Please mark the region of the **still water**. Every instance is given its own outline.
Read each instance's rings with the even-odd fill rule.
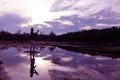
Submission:
[[[113,59],[109,57],[97,56],[92,56],[88,54],[84,54],[76,52],[68,51],[57,47],[49,46],[40,46],[42,47],[37,47],[35,52],[31,56],[29,49],[29,47],[14,47],[4,48],[0,50],[0,54],[2,58],[4,69],[5,67],[5,72],[7,72],[7,76],[11,77],[10,78],[10,80],[120,80],[120,59]]]

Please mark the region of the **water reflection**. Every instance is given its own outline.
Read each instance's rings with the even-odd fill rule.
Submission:
[[[52,53],[56,47],[54,46],[49,46],[48,48],[50,51]]]
[[[6,50],[10,47],[2,47],[1,49],[0,47],[0,51],[5,50]]]
[[[31,53],[30,48],[26,48],[22,47],[19,49],[18,49],[15,47],[11,47],[6,50],[7,49],[2,50],[2,52],[1,52],[5,67],[5,69],[8,73],[8,74],[12,79],[13,80],[22,80],[20,79],[27,80],[120,80],[119,76],[120,70],[120,59],[116,59],[114,60],[109,57],[98,56],[94,56],[87,54],[83,54],[76,52],[74,52],[63,49],[57,47],[49,46],[43,46],[41,51],[41,46],[38,46],[38,48],[36,48],[34,52],[32,51]],[[39,72],[39,76],[38,74]],[[23,74],[20,74],[21,73]]]
[[[113,59],[115,59],[120,58],[120,53],[119,55],[120,51],[120,50],[115,51],[117,50],[108,50],[102,49],[104,50],[100,49],[96,49],[95,47],[91,48],[92,47],[87,47],[83,48],[85,47],[82,48],[69,46],[60,46],[58,47],[66,50],[69,51],[77,52],[81,52],[83,54],[88,54],[94,56],[98,55],[102,56],[111,57]]]
[[[40,51],[44,50],[45,47],[44,46],[40,46]]]
[[[0,56],[0,80],[11,80],[9,76],[7,76],[7,72],[5,70],[3,66],[3,62],[1,57],[1,53]]]
[[[33,73],[34,74],[38,75],[38,73],[35,68],[36,68],[35,61],[34,53],[35,55],[34,51],[30,51],[30,63],[31,61],[30,66],[30,77],[33,77]]]

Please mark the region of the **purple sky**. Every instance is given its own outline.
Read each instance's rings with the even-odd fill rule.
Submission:
[[[8,31],[14,33],[20,30],[23,32],[29,32],[31,27],[34,27],[35,30],[39,29],[41,31],[45,33],[49,33],[49,32],[53,31],[57,34],[61,34],[69,32],[79,31],[82,30],[97,29],[108,28],[114,26],[120,26],[120,0],[97,0],[26,0],[22,1],[14,0],[0,0],[0,23],[0,30],[3,30]]]

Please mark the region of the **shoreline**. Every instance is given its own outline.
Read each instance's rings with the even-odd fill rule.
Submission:
[[[81,42],[77,43],[79,42],[57,42],[43,41],[36,41],[36,47],[47,46],[60,47],[58,48],[64,49],[70,51],[78,52],[80,53],[94,55],[98,55],[110,57],[115,58],[120,58],[120,53],[119,55],[120,51],[120,46],[118,45],[103,44],[97,43],[99,44],[94,45],[96,44],[93,45],[89,43],[85,43]],[[2,49],[12,47],[17,47],[15,48],[20,47],[29,47],[30,43],[28,42],[11,41],[0,41],[0,49]]]

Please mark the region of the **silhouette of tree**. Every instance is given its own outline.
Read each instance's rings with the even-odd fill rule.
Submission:
[[[35,36],[35,40],[42,41],[54,41],[69,42],[82,42],[80,41],[85,42],[93,42],[102,41],[100,42],[108,41],[106,42],[111,41],[118,41],[120,44],[120,28],[118,28],[115,26],[111,27],[113,28],[107,28],[99,30],[95,29],[90,30],[86,30],[74,32],[72,32],[60,35],[56,35],[52,30],[48,35],[43,33],[44,32],[40,32],[40,34],[36,35]],[[30,39],[30,34],[28,33],[21,33],[21,30],[19,30],[14,34],[9,33],[11,32],[1,30],[0,33],[0,40],[9,41],[29,41]]]
[[[16,33],[17,34],[21,34],[21,30],[17,30]]]
[[[56,35],[52,30],[49,34],[49,39],[50,41],[54,41],[56,36]]]

